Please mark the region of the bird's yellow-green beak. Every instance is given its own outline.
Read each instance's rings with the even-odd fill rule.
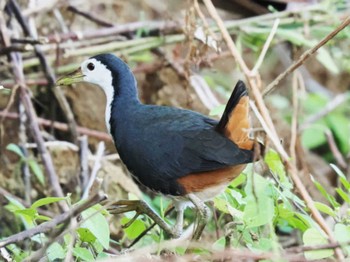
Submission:
[[[80,82],[84,81],[83,76],[84,78],[83,72],[82,74],[81,67],[73,72],[66,75],[60,78],[56,81],[56,85],[71,85],[71,84]]]

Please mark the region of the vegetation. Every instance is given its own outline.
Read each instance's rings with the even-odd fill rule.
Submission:
[[[230,20],[235,10],[217,13],[220,6],[213,7],[210,0],[204,0],[202,4],[173,0],[165,4],[125,3],[85,2],[86,6],[72,7],[67,4],[28,6],[9,0],[0,15],[2,44],[1,48],[0,131],[1,136],[0,199],[4,205],[0,209],[0,261],[36,261],[42,259],[50,261],[91,261],[111,258],[128,259],[139,258],[164,259],[178,257],[188,260],[204,259],[209,261],[226,259],[262,261],[346,260],[350,258],[350,117],[349,95],[350,50],[349,7],[346,1],[326,0],[291,11],[280,11],[269,5],[267,13],[248,17],[244,12],[239,19]],[[113,215],[113,201],[124,199],[143,199],[171,225],[175,220],[170,200],[151,192],[141,193],[127,175],[108,135],[104,133],[104,99],[93,86],[59,88],[54,85],[55,75],[69,72],[77,68],[83,59],[100,52],[112,52],[124,58],[133,69],[138,79],[141,97],[144,102],[190,108],[216,117],[220,115],[236,81],[243,78],[249,84],[254,127],[253,134],[263,140],[266,146],[264,158],[246,168],[225,191],[208,204],[214,216],[207,226],[200,242],[189,242],[190,237],[172,240],[144,214],[134,219],[135,212]],[[185,215],[186,234],[190,235],[196,213],[187,208]],[[230,39],[224,37],[227,28]]]

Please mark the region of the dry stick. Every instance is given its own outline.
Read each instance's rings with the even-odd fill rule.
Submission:
[[[8,29],[6,26],[5,20],[4,20],[3,16],[0,16],[0,26],[1,34],[5,47],[7,47],[11,44],[9,34]],[[13,88],[12,86],[12,91],[8,102],[4,110],[5,114],[7,113],[13,104],[15,100],[16,94],[17,96],[18,85],[14,84]],[[1,129],[3,129],[3,125],[4,117],[3,115],[0,119],[0,123]]]
[[[319,250],[328,249],[334,249],[342,246],[346,246],[350,245],[350,241],[342,243],[336,242],[334,242],[325,244],[315,245],[299,246],[293,247],[286,249],[286,252],[289,253],[299,253],[307,251]]]
[[[265,96],[275,88],[276,88],[279,83],[279,82],[304,63],[311,56],[320,48],[326,44],[327,42],[333,38],[341,31],[347,26],[350,24],[350,16],[348,16],[338,27],[325,37],[317,44],[313,47],[302,54],[297,61],[296,61],[291,65],[281,74],[272,82],[265,88],[263,92],[263,96]]]
[[[291,160],[294,165],[296,165],[296,160],[297,162],[296,155],[296,145],[298,133],[298,113],[299,109],[298,102],[298,81],[297,76],[298,72],[294,72],[292,81],[293,91],[293,96],[292,100],[293,106],[293,113],[291,125],[291,134],[290,149]]]
[[[11,38],[11,42],[14,43],[27,44],[31,45],[44,44],[47,42],[45,38],[34,39],[32,38]]]
[[[31,51],[33,50],[32,46],[22,45],[9,45],[11,46],[3,47],[0,50],[0,55],[6,55],[10,53],[11,52],[26,52]]]
[[[9,252],[4,248],[0,248],[0,258],[2,258],[7,262],[12,262],[13,260]]]
[[[268,135],[276,148],[287,168],[291,177],[314,218],[316,221],[328,236],[331,242],[336,242],[333,233],[316,207],[312,199],[298,175],[298,170],[290,161],[287,153],[281,145],[278,139],[278,136],[265,104],[264,103],[262,95],[252,75],[235,46],[230,36],[214,6],[210,0],[203,0],[210,14],[218,25],[229,48],[233,56],[239,64],[251,86],[255,99],[260,111],[256,110],[256,114],[262,115],[260,121],[262,125],[264,124]],[[341,249],[337,248],[335,251],[336,256],[339,260],[343,260],[344,256]],[[350,18],[349,16],[346,23],[344,22],[339,26],[340,30],[334,30],[337,32],[330,37],[333,37],[350,22]],[[324,44],[328,41],[320,41]],[[311,55],[302,60],[303,61]],[[298,67],[294,67],[293,70],[297,68]]]
[[[27,144],[28,140],[26,129],[27,117],[25,113],[25,110],[22,104],[20,102],[19,107],[19,119],[20,121],[18,129],[19,144],[22,152],[26,159],[27,157],[28,159],[28,151],[26,147],[24,146]],[[21,161],[21,168],[23,176],[24,188],[25,193],[24,191],[25,200],[27,203],[31,203],[31,191],[32,187],[31,182],[31,173],[30,173],[28,161]]]
[[[38,234],[48,232],[54,229],[58,225],[67,221],[73,217],[77,216],[83,211],[88,208],[94,205],[104,199],[104,195],[96,194],[91,197],[81,204],[64,213],[57,216],[53,219],[47,222],[41,224],[33,228],[20,232],[0,241],[0,248],[4,247],[10,244],[19,242]]]
[[[112,27],[115,25],[113,24],[108,22],[98,17],[87,12],[82,11],[71,5],[67,7],[67,10],[71,12],[75,13],[84,17],[91,21],[92,21],[99,25],[106,27]]]
[[[199,17],[202,21],[205,29],[210,35],[214,40],[217,40],[217,38],[215,34],[214,34],[206,20],[204,15],[201,10],[198,3],[198,0],[195,0],[194,3],[194,7]]]
[[[80,188],[85,188],[87,184],[88,180],[88,173],[89,169],[88,158],[89,151],[88,144],[88,139],[86,135],[85,135],[78,138],[79,144],[80,166],[81,168],[79,176],[80,184]]]
[[[97,138],[101,140],[109,142],[113,140],[112,139],[110,135],[104,132],[99,131],[90,129],[83,127],[77,126],[77,131],[82,134],[88,136]],[[56,129],[63,131],[67,131],[70,129],[69,128],[67,124],[55,121],[48,120],[43,118],[37,117],[37,121],[39,125],[41,125],[55,128]],[[0,116],[6,118],[12,119],[16,119],[19,118],[18,113],[12,112],[0,111]]]
[[[37,116],[35,111],[27,88],[25,85],[25,81],[23,73],[22,68],[20,68],[20,60],[21,58],[19,53],[12,53],[11,55],[13,67],[13,73],[15,77],[16,81],[20,88],[20,97],[23,104],[26,110],[29,122],[29,126],[32,133],[34,139],[38,146],[38,150],[40,154],[52,189],[55,196],[62,197],[63,193],[62,189],[60,186],[57,175],[54,169],[53,163],[51,157],[46,148],[44,144],[44,140],[41,134],[39,126],[37,120]]]
[[[76,125],[73,114],[70,107],[68,102],[63,93],[60,87],[55,87],[55,77],[54,73],[47,60],[42,50],[40,45],[34,45],[34,51],[40,62],[40,64],[48,81],[48,85],[49,85],[58,101],[61,108],[64,112],[71,132],[73,137],[73,140],[76,144],[78,135],[76,128]],[[10,0],[9,3],[14,14],[17,20],[21,26],[25,35],[28,37],[36,38],[30,29],[24,17],[16,0]]]
[[[208,260],[211,261],[259,261],[263,260],[272,261],[279,261],[282,259],[274,254],[275,253],[269,252],[255,252],[248,249],[240,249],[236,248],[236,249],[231,248],[223,251],[220,251],[213,254],[212,255]],[[306,262],[309,260],[307,260],[301,255],[289,254],[285,254],[283,257],[283,261],[296,262]],[[187,261],[191,261],[193,260],[189,260]]]
[[[278,26],[280,22],[280,20],[281,19],[277,18],[274,23],[266,41],[255,65],[253,69],[251,70],[253,74],[256,74],[262,64],[266,54],[275,35],[277,31]]]
[[[337,145],[331,130],[327,129],[325,132],[326,137],[331,151],[337,163],[341,168],[345,170],[347,168],[347,164]]]
[[[98,148],[96,154],[95,162],[90,177],[86,186],[83,194],[82,199],[87,199],[92,188],[98,172],[100,169],[102,165],[101,164],[101,159],[102,159],[105,148],[105,146],[104,142],[100,142],[98,145]]]
[[[157,30],[161,32],[166,31],[181,31],[181,27],[178,22],[174,21],[142,21],[140,22],[135,22],[127,24],[119,25],[113,27],[87,31],[83,32],[75,33],[77,32],[71,32],[64,34],[59,35],[55,34],[48,37],[49,42],[61,42],[65,41],[69,39],[75,40],[84,39],[89,39],[114,35],[133,32],[141,28],[146,28],[151,31]]]

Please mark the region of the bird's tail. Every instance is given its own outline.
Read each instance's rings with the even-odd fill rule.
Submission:
[[[242,81],[238,81],[235,87],[227,104],[223,114],[217,126],[216,125],[216,130],[221,133],[227,137],[241,148],[243,149],[252,150],[254,143],[249,137],[249,130],[250,126],[249,119],[249,98],[247,90],[245,85]]]

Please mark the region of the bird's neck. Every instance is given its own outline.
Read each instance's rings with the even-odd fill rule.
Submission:
[[[111,128],[113,128],[111,124],[112,122],[116,123],[117,122],[127,121],[128,115],[132,113],[137,107],[141,105],[141,104],[138,98],[137,83],[135,77],[131,74],[125,74],[118,77],[119,78],[114,78],[111,86],[114,88],[104,88],[106,96],[106,105],[105,116],[106,126],[110,134],[111,132]]]

